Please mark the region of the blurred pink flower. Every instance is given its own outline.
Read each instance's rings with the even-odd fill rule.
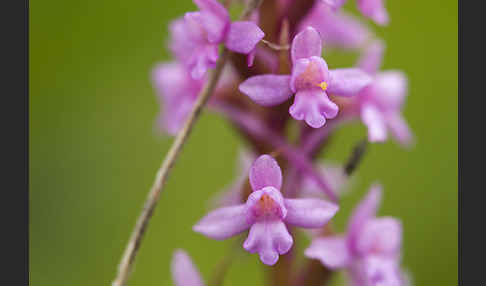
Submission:
[[[359,107],[361,119],[368,128],[368,139],[372,142],[379,142],[387,140],[387,130],[389,130],[402,145],[409,145],[413,140],[413,136],[407,124],[403,118],[401,112],[407,93],[407,79],[404,73],[400,71],[393,70],[377,72],[381,64],[384,47],[381,41],[375,41],[367,50],[360,60],[358,64],[361,68],[374,76],[372,83],[363,89],[356,98]]]
[[[186,13],[183,19],[177,19],[170,25],[171,39],[169,46],[177,59],[187,65],[192,77],[196,79],[203,77],[207,70],[215,67],[218,56],[218,45],[223,44],[230,50],[235,52],[249,55],[248,62],[250,66],[254,57],[254,52],[256,44],[264,37],[263,31],[252,21],[239,21],[231,22],[228,12],[225,7],[215,0],[194,0],[200,11]]]
[[[306,257],[320,260],[325,266],[334,269],[346,268],[351,276],[351,285],[356,286],[400,286],[405,285],[405,278],[400,268],[400,258],[402,235],[402,225],[397,219],[389,217],[375,218],[377,209],[381,199],[381,187],[375,184],[368,194],[355,209],[348,225],[348,231],[346,235],[338,235],[315,238],[305,252]]]
[[[389,16],[387,11],[384,5],[384,0],[357,0],[358,10],[365,16],[371,19],[376,23],[380,25],[384,25],[388,24],[389,20]],[[334,10],[338,10],[342,6],[345,4],[346,0],[320,0]]]
[[[370,37],[371,34],[367,27],[353,16],[342,11],[335,11],[327,5],[321,1],[317,1],[307,16],[303,19],[299,25],[299,30],[305,29],[306,27],[310,26],[316,29],[319,33],[325,45],[347,49],[357,49],[363,46]]]
[[[155,67],[152,73],[152,81],[157,93],[157,96],[161,109],[158,116],[157,123],[158,128],[164,130],[171,135],[175,135],[183,125],[194,104],[201,89],[205,81],[205,78],[193,79],[190,74],[184,66],[177,62],[171,62],[169,63],[162,63]]]
[[[178,249],[174,252],[172,261],[171,266],[171,272],[173,281],[176,286],[204,286],[201,276],[198,270],[197,270],[188,254],[183,250]]]

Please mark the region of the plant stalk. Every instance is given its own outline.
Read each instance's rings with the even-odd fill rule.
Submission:
[[[200,93],[195,104],[192,109],[183,127],[178,133],[161,166],[157,172],[155,180],[146,200],[145,204],[139,217],[125,250],[119,265],[118,273],[112,285],[115,286],[125,286],[132,269],[137,254],[142,240],[158,201],[162,190],[167,180],[171,170],[191,131],[195,123],[198,119],[203,108],[212,94],[217,84],[220,77],[229,53],[225,47],[218,59],[215,69],[212,72],[208,81]]]

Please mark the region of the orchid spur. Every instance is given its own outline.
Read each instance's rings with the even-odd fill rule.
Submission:
[[[252,253],[258,253],[262,262],[268,265],[274,265],[278,260],[280,255],[287,253],[293,245],[293,239],[286,226],[291,225],[307,228],[322,228],[334,215],[339,210],[336,204],[319,199],[285,199],[280,190],[282,186],[282,172],[276,160],[268,155],[262,155],[255,160],[250,170],[249,179],[253,191],[248,198],[246,203],[222,208],[212,211],[197,223],[193,228],[197,232],[201,233],[211,238],[219,240],[228,238],[249,229],[249,234],[242,247]]]

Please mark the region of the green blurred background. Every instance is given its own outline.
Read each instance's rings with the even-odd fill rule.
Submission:
[[[116,267],[157,169],[172,140],[156,136],[153,127],[158,107],[150,81],[150,71],[157,61],[170,59],[165,47],[168,21],[195,7],[190,0],[170,1],[87,0],[79,1],[44,0],[30,2],[30,268],[32,285],[109,285],[115,274]],[[371,183],[378,180],[384,185],[385,197],[379,214],[396,216],[404,222],[404,265],[410,272],[416,285],[457,285],[457,279],[457,61],[457,2],[437,0],[386,1],[392,20],[387,28],[376,28],[387,44],[384,68],[401,68],[409,75],[410,93],[404,113],[418,140],[413,150],[404,150],[394,143],[372,145],[354,179],[352,193],[344,199],[336,220],[337,229],[343,229],[350,210],[364,194]],[[230,125],[217,115],[204,113],[174,169],[141,248],[129,285],[172,285],[168,266],[174,248],[184,248],[190,253],[206,280],[232,241],[212,241],[191,231],[191,226],[207,211],[207,199],[231,181],[235,174],[236,159],[242,142]],[[261,285],[264,277],[261,264],[253,254],[238,260],[230,270],[225,285]],[[339,132],[325,158],[339,162],[346,158],[354,143],[365,135],[365,128],[357,123]],[[327,61],[341,65],[353,63],[356,56],[332,56]]]

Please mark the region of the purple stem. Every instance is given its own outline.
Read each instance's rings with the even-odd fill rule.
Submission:
[[[316,129],[308,135],[307,139],[302,143],[303,145],[302,149],[305,154],[309,154],[314,152],[320,147],[322,143],[329,135],[333,131],[338,127],[343,124],[351,120],[352,120],[352,115],[344,115],[333,120],[328,121],[323,128]]]
[[[302,130],[300,141],[302,145],[303,145],[301,149],[303,153],[309,156],[317,152],[319,148],[322,144],[328,137],[331,132],[335,130],[341,125],[353,119],[353,114],[348,113],[341,116],[333,120],[328,121],[324,127],[317,129],[313,130],[306,136],[304,136],[304,132]],[[300,171],[292,166],[288,172],[289,174],[288,179],[286,184],[287,194],[290,197],[295,197],[300,181]]]
[[[226,116],[248,132],[268,142],[277,149],[281,149],[284,156],[291,162],[302,172],[307,173],[307,175],[314,179],[324,192],[332,201],[336,202],[338,199],[335,193],[331,188],[314,168],[311,162],[304,156],[306,153],[300,150],[296,150],[286,142],[286,140],[269,128],[261,121],[245,113],[238,108],[220,103],[217,106],[220,111]]]

